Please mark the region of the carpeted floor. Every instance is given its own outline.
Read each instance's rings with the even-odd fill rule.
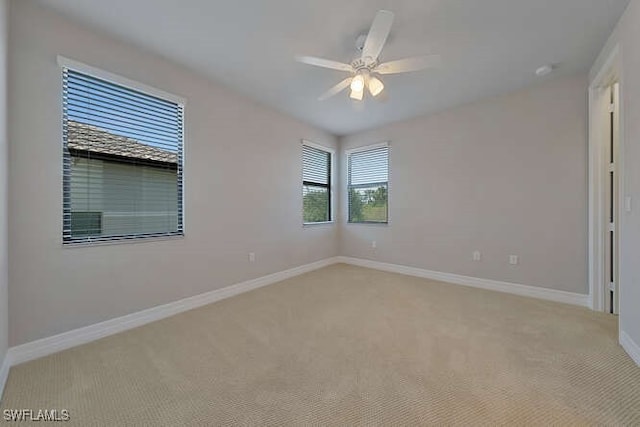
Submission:
[[[79,425],[360,425],[640,425],[640,370],[617,344],[616,317],[571,306],[435,282],[412,277],[339,264],[12,368],[0,408],[68,409],[72,424]]]

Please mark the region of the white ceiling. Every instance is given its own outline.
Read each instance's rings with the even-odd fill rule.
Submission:
[[[534,70],[543,64],[557,64],[559,69],[545,79],[588,70],[630,0],[256,0],[108,0],[39,0],[44,4],[96,29],[185,65],[279,110],[338,135],[352,133],[524,87],[541,79],[535,76]],[[345,92],[327,101],[317,101],[318,96],[344,77],[344,73],[307,66],[293,61],[296,54],[312,55],[348,62],[356,56],[355,37],[367,30],[378,9],[388,9],[396,14],[390,37],[381,57],[384,61],[422,54],[440,53],[445,64],[441,69],[402,75],[384,76],[386,99],[381,101],[369,99],[359,104],[350,100]]]

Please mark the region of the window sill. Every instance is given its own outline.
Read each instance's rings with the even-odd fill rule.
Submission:
[[[381,222],[371,221],[353,222],[349,222],[349,221],[345,224],[350,225],[365,225],[384,226],[388,226],[389,224],[389,222]]]
[[[310,227],[326,225],[331,225],[335,223],[335,221],[325,221],[323,222],[317,222],[303,223],[303,228]]]
[[[100,240],[89,242],[63,242],[61,247],[70,249],[102,246],[106,246],[128,244],[137,244],[163,241],[178,240],[182,240],[186,236],[183,234],[177,234],[175,235],[142,237],[126,238],[117,238],[110,240]]]

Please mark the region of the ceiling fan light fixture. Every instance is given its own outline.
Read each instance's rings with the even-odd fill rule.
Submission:
[[[362,73],[357,73],[354,77],[350,85],[352,92],[363,92],[365,84],[365,82],[364,77]]]
[[[350,94],[350,98],[356,100],[361,101],[363,98],[364,94],[364,90],[361,90],[357,91],[352,89]]]
[[[380,94],[383,90],[384,89],[384,85],[381,80],[371,75],[368,81],[368,88],[371,95],[375,97]]]

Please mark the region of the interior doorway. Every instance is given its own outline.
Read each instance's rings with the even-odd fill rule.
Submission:
[[[623,162],[622,109],[621,96],[622,84],[619,73],[619,49],[614,49],[611,55],[601,68],[589,89],[589,250],[589,275],[590,293],[593,309],[613,314],[619,314],[620,285],[619,274],[621,229],[619,221],[623,197],[623,185],[622,174]]]

